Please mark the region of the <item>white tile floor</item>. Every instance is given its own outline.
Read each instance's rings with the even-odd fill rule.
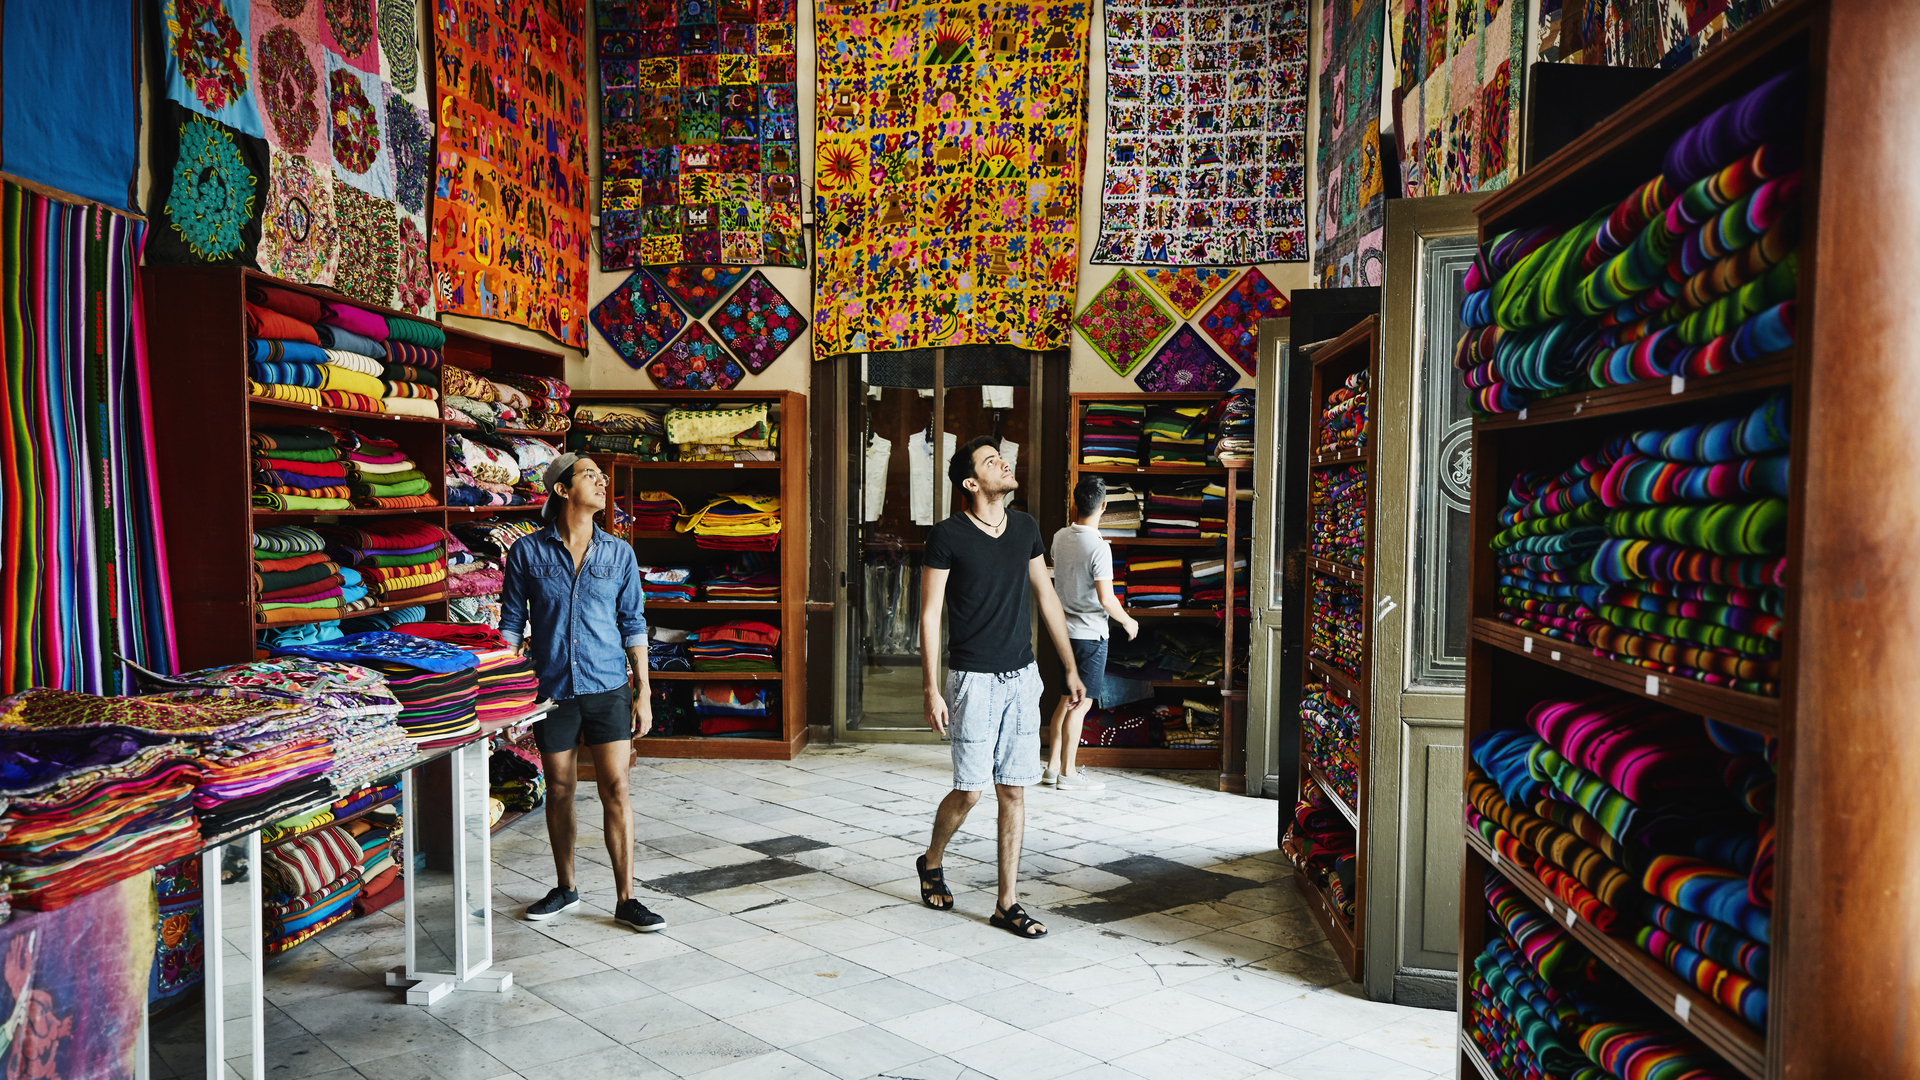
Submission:
[[[331,1080],[523,1080],[699,1077],[703,1080],[980,1080],[1191,1080],[1423,1080],[1452,1075],[1454,1014],[1372,1003],[1344,977],[1275,852],[1276,804],[1206,790],[1197,775],[1099,770],[1110,786],[1093,794],[1030,789],[1022,899],[1053,931],[1044,941],[1023,942],[985,924],[993,906],[995,812],[989,795],[957,838],[946,862],[958,912],[922,908],[912,868],[950,774],[941,747],[847,746],[810,750],[794,763],[646,760],[632,772],[642,899],[671,920],[666,932],[641,936],[611,922],[612,887],[591,790],[580,796],[582,910],[542,924],[521,921],[520,910],[551,887],[553,873],[543,825],[536,814],[495,839],[495,957],[516,976],[510,994],[459,993],[429,1009],[405,1006],[382,982],[405,948],[395,913],[344,924],[269,966],[269,1070],[254,1075]],[[199,1046],[156,1041],[155,1076],[190,1075]]]

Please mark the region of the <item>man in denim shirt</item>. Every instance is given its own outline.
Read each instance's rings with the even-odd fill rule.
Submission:
[[[513,544],[505,561],[500,634],[523,655],[532,654],[542,697],[556,701],[555,709],[533,727],[547,782],[546,817],[559,885],[526,910],[528,920],[545,920],[581,904],[574,877],[576,744],[584,743],[594,764],[617,895],[614,919],[639,931],[661,930],[665,920],[632,897],[633,830],[628,788],[632,740],[646,734],[652,726],[642,579],[631,547],[596,526],[593,519],[607,504],[607,477],[590,458],[567,453],[550,462],[543,476],[545,528]]]

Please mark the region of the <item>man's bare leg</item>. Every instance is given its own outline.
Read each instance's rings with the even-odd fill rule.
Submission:
[[[633,825],[629,787],[629,770],[631,766],[631,741],[622,741],[588,746],[594,765],[599,796],[602,803],[604,840],[611,860],[618,903],[632,897]]]
[[[570,892],[576,890],[574,852],[577,830],[573,803],[576,787],[575,750],[558,753],[542,752],[543,773],[546,780],[545,815],[559,887]]]

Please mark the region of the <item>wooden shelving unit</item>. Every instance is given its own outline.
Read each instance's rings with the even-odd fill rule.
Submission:
[[[648,603],[647,622],[690,629],[748,617],[780,627],[779,672],[651,671],[650,679],[664,683],[701,682],[778,683],[781,727],[777,738],[723,738],[696,736],[647,736],[639,744],[643,753],[657,757],[771,760],[792,760],[807,744],[805,579],[807,550],[806,395],[791,391],[739,391],[711,393],[665,391],[577,390],[572,396],[573,404],[686,404],[735,406],[764,403],[770,406],[770,424],[779,428],[776,462],[650,462],[626,454],[590,454],[610,475],[610,498],[625,498],[638,491],[670,491],[692,510],[709,495],[734,490],[777,490],[782,504],[782,529],[777,551],[782,585],[779,601],[705,601]],[[693,534],[667,530],[630,530],[627,534],[640,565],[675,565],[724,559],[726,552],[697,548]]]
[[[159,471],[181,669],[188,670],[252,659],[258,631],[297,623],[260,624],[255,617],[250,534],[256,526],[404,516],[438,526],[487,514],[526,511],[526,507],[445,507],[445,432],[460,429],[437,418],[312,407],[249,394],[245,351],[248,335],[243,303],[248,285],[267,285],[416,322],[432,321],[341,297],[325,289],[288,282],[249,269],[157,266],[143,273],[156,445],[160,461],[183,464]],[[435,505],[402,510],[260,511],[251,506],[250,433],[256,428],[317,424],[343,426],[396,441],[427,477]],[[477,370],[564,377],[564,359],[558,353],[502,343],[446,327],[445,363]],[[409,602],[426,606],[429,620],[447,618],[445,596]],[[557,442],[561,433],[521,432]]]
[[[1380,322],[1378,315],[1369,316],[1311,354],[1309,453],[1307,491],[1311,494],[1318,472],[1360,465],[1365,472],[1359,567],[1309,554],[1303,592],[1304,643],[1301,685],[1318,682],[1332,685],[1353,704],[1359,717],[1354,743],[1358,769],[1356,791],[1358,805],[1350,805],[1311,758],[1306,724],[1300,723],[1297,792],[1318,787],[1355,830],[1354,918],[1349,924],[1305,872],[1296,867],[1293,876],[1351,978],[1359,980],[1362,974],[1367,870],[1367,803],[1369,787],[1368,748],[1370,744],[1373,627],[1371,561],[1367,556],[1371,544],[1375,494],[1372,489],[1374,434],[1369,416],[1366,447],[1340,454],[1316,452],[1324,445],[1323,420],[1328,399],[1354,373],[1366,373],[1370,407],[1378,383]],[[1357,670],[1348,672],[1329,660],[1312,655],[1313,622],[1319,574],[1353,585],[1359,593],[1362,631]],[[1310,510],[1308,529],[1310,539],[1314,528]]]
[[[1582,391],[1532,404],[1524,413],[1475,419],[1472,444],[1470,610],[1465,712],[1469,744],[1492,729],[1521,725],[1532,702],[1613,689],[1778,737],[1767,1028],[1762,1033],[1632,944],[1573,917],[1536,878],[1465,833],[1459,943],[1463,971],[1487,943],[1486,880],[1504,876],[1651,1005],[1752,1080],[1920,1076],[1920,1047],[1909,1038],[1920,946],[1911,928],[1913,853],[1920,812],[1911,796],[1920,743],[1911,708],[1920,692],[1920,667],[1908,659],[1920,645],[1920,584],[1912,570],[1914,508],[1920,505],[1920,455],[1893,403],[1913,400],[1920,387],[1911,349],[1920,321],[1904,287],[1920,231],[1913,172],[1890,166],[1910,154],[1911,124],[1898,106],[1914,83],[1910,58],[1920,46],[1920,21],[1892,3],[1787,0],[1486,199],[1478,209],[1481,241],[1616,201],[1660,170],[1668,146],[1714,111],[1782,71],[1805,67],[1806,99],[1794,347],[1710,378]],[[1780,386],[1792,388],[1779,697],[1765,697],[1648,672],[1596,656],[1591,646],[1550,640],[1500,621],[1492,538],[1508,484],[1518,471],[1551,468],[1620,431],[1675,427],[1737,412]],[[1460,1075],[1498,1077],[1460,1031]]]
[[[1152,465],[1081,465],[1080,422],[1087,404],[1114,403],[1153,405],[1214,405],[1227,395],[1206,391],[1202,393],[1070,394],[1068,471],[1067,488],[1069,494],[1082,475],[1097,475],[1146,481],[1210,479],[1222,481],[1226,489],[1226,538],[1108,537],[1117,565],[1124,560],[1128,548],[1177,548],[1189,553],[1190,560],[1211,552],[1226,559],[1224,609],[1126,609],[1136,619],[1216,619],[1221,625],[1223,656],[1226,667],[1221,680],[1166,680],[1150,682],[1152,688],[1193,690],[1221,699],[1221,745],[1216,748],[1149,748],[1079,747],[1077,763],[1089,766],[1178,769],[1218,771],[1220,790],[1243,791],[1245,786],[1244,743],[1244,692],[1237,698],[1230,695],[1234,641],[1247,635],[1246,618],[1228,617],[1233,607],[1235,581],[1234,558],[1247,556],[1252,537],[1240,534],[1237,493],[1251,487],[1252,467]],[[1148,436],[1142,435],[1142,453],[1149,448]]]

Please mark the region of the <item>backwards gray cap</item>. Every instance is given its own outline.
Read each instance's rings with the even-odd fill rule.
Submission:
[[[571,452],[561,454],[548,464],[542,476],[542,491],[547,497],[541,511],[543,519],[550,521],[556,518],[560,510],[561,502],[553,496],[553,486],[561,481],[580,459],[580,455]]]

